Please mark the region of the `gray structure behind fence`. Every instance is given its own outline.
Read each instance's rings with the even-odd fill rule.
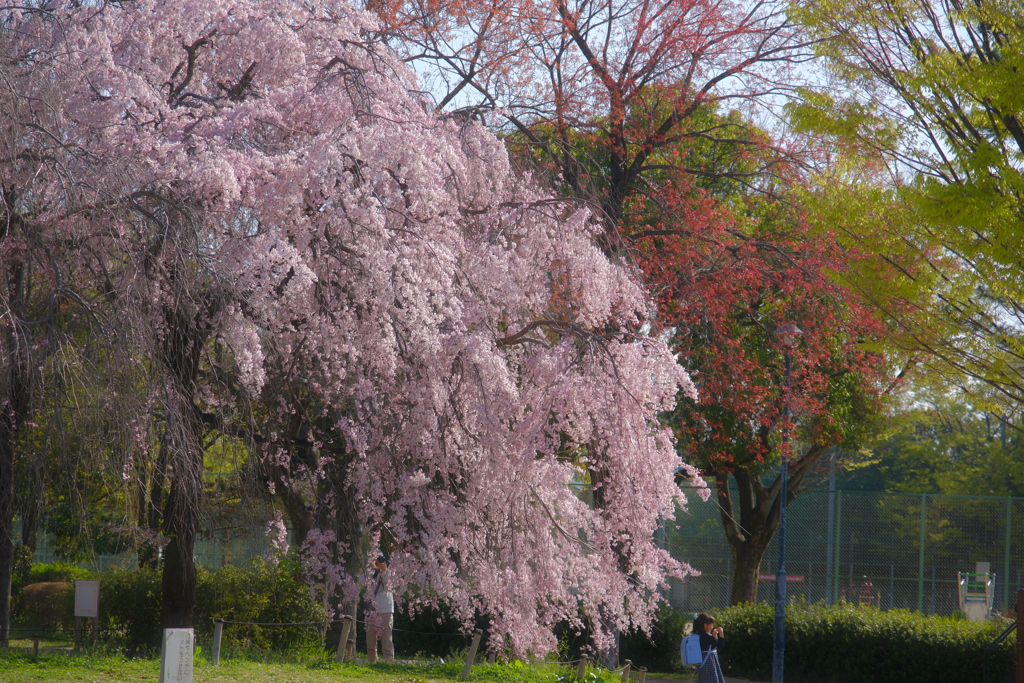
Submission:
[[[788,507],[787,556],[789,598],[832,604],[843,601],[886,609],[906,609],[948,616],[958,609],[958,572],[973,572],[977,562],[990,562],[990,571],[996,574],[996,610],[1012,609],[1024,565],[1024,498],[813,490],[801,493]],[[661,537],[674,557],[688,562],[702,574],[673,584],[668,596],[673,606],[685,614],[729,605],[733,565],[730,548],[722,530],[719,508],[714,495],[705,503],[691,494],[688,512],[678,513],[675,524],[668,524]],[[774,540],[762,559],[757,601],[772,601],[775,563],[779,552]]]

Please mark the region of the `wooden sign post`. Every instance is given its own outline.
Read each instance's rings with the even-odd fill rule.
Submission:
[[[82,620],[89,617],[92,621],[92,643],[95,644],[98,636],[98,617],[99,581],[93,581],[77,580],[75,584],[75,649],[80,650],[82,642]]]

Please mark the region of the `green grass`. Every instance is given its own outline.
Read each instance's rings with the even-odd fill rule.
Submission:
[[[227,661],[216,667],[212,666],[202,657],[197,657],[194,670],[195,683],[365,683],[445,683],[461,680],[462,662],[432,663],[422,665],[378,664],[372,665],[338,664],[328,659],[312,659],[303,663],[285,662]],[[77,682],[90,683],[155,682],[159,678],[159,659],[131,659],[109,654],[78,654],[43,653],[39,657],[13,649],[0,651],[0,678],[5,683],[52,683]],[[507,665],[480,665],[473,668],[470,680],[475,683],[556,683],[557,674],[566,674],[569,670],[552,664],[526,665],[515,662]],[[593,677],[593,683],[618,683],[618,677],[609,674]]]

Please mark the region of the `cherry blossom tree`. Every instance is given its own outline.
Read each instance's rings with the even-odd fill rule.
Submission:
[[[692,570],[654,545],[654,531],[686,503],[673,474],[680,468],[707,494],[695,470],[683,465],[657,415],[673,408],[678,390],[694,399],[693,386],[664,343],[643,333],[654,308],[628,266],[611,260],[595,243],[605,225],[583,206],[553,198],[513,172],[501,141],[475,123],[434,114],[415,93],[416,79],[375,35],[375,18],[340,3],[194,3],[153,1],[120,6],[11,8],[1,14],[6,37],[21,46],[24,61],[45,48],[55,63],[47,75],[27,67],[14,95],[28,101],[55,79],[64,83],[53,122],[7,121],[15,136],[42,126],[47,133],[0,166],[0,181],[19,192],[8,212],[43,236],[86,235],[98,254],[97,276],[133,323],[133,344],[157,374],[168,468],[163,591],[165,626],[190,624],[195,597],[193,546],[201,503],[204,442],[217,431],[244,439],[289,492],[294,509],[313,509],[302,550],[310,573],[330,602],[355,598],[354,559],[369,546],[391,549],[400,589],[420,604],[445,599],[467,622],[475,611],[491,616],[494,646],[541,653],[556,646],[550,627],[563,620],[591,622],[600,648],[614,629],[648,627],[667,576],[683,577]],[[577,492],[590,486],[596,505]],[[20,191],[29,171],[34,191]]]

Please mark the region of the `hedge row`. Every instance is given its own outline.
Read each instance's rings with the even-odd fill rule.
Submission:
[[[197,604],[193,623],[201,643],[212,640],[212,618],[220,617],[232,622],[304,624],[285,627],[270,627],[242,624],[228,624],[223,632],[225,656],[239,653],[252,654],[269,650],[284,653],[336,648],[341,626],[336,622],[326,635],[320,625],[326,618],[324,608],[312,598],[296,560],[292,555],[276,566],[259,561],[246,568],[225,567],[213,572],[200,568],[197,577]],[[37,564],[23,570],[14,585],[14,619],[17,627],[46,631],[59,627],[69,634],[73,628],[73,581],[90,578],[100,581],[100,605],[99,622],[104,641],[135,655],[155,652],[159,645],[161,598],[161,577],[157,571],[146,569],[118,569],[96,573],[66,563]],[[446,657],[469,646],[469,636],[457,635],[466,628],[442,608],[421,608],[413,617],[401,610],[395,616],[396,646],[401,653]],[[67,582],[69,586],[43,604],[27,604],[21,593],[24,586],[42,582]],[[481,617],[473,626],[487,631],[490,623]],[[365,644],[361,627],[358,647]]]
[[[899,610],[884,612],[877,609],[844,605],[829,607],[817,605],[795,605],[787,609],[785,661],[786,681],[824,683],[968,683],[982,680],[984,649],[1009,626],[1003,622],[982,623]],[[727,608],[716,613],[717,623],[725,628],[726,645],[720,654],[726,675],[769,681],[771,672],[774,610],[770,603]],[[1010,637],[992,651],[991,658],[992,681],[999,681],[1013,669],[1015,639]]]
[[[197,577],[197,603],[194,620],[197,635],[201,638],[212,637],[212,618],[217,617],[240,622],[279,623],[324,622],[324,608],[314,600],[301,576],[296,561],[290,558],[277,565],[258,562],[247,568],[225,567],[215,571],[199,570]],[[161,613],[161,578],[157,571],[146,569],[121,569],[92,573],[66,565],[36,565],[29,578],[34,581],[73,581],[77,579],[95,579],[100,581],[99,625],[106,641],[121,645],[134,654],[155,650],[159,644]],[[322,645],[323,638],[320,626],[263,627],[247,625],[230,625],[224,630],[225,645],[248,648],[284,650]],[[51,628],[57,625],[69,632],[73,627],[73,587],[69,586],[60,596],[59,612],[55,615],[56,623],[43,624],[26,610],[13,616],[25,626]]]

